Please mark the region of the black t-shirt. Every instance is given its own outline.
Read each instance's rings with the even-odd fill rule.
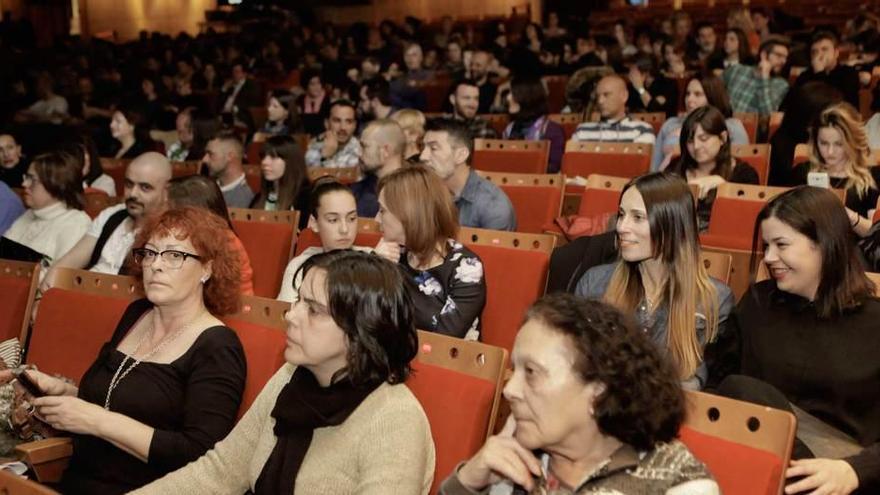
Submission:
[[[142,362],[120,381],[111,396],[110,410],[127,416],[155,429],[149,451],[149,460],[145,463],[104,440],[89,435],[74,435],[74,452],[62,482],[64,493],[105,494],[125,493],[151,482],[199,457],[227,435],[234,425],[244,389],[247,369],[243,348],[235,332],[225,326],[214,326],[203,331],[183,356],[168,364]],[[147,299],[132,302],[123,315],[110,341],[104,344],[96,360],[82,377],[78,394],[81,399],[103,406],[110,382],[125,355],[115,348],[140,317],[153,307]]]
[[[854,211],[863,217],[868,217],[868,212],[876,208],[877,202],[880,197],[880,191],[877,187],[869,188],[867,192],[861,197],[855,187],[846,188],[846,207]],[[790,186],[795,186],[807,184],[807,178],[810,171],[810,162],[803,162],[794,167],[792,171],[792,178]],[[830,184],[832,188],[839,189],[845,188],[847,178],[840,178],[830,177]],[[880,184],[880,168],[876,167],[870,167],[870,172],[876,184]]]

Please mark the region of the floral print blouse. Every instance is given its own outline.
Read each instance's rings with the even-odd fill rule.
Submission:
[[[486,287],[482,262],[478,256],[460,243],[450,239],[448,243],[449,249],[442,264],[424,271],[414,269],[407,263],[405,254],[402,255],[399,265],[403,273],[405,282],[414,303],[416,325],[418,329],[474,340],[479,340],[480,316],[486,302]]]

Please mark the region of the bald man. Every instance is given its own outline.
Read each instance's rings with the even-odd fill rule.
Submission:
[[[360,165],[364,175],[363,179],[351,186],[353,192],[356,197],[358,216],[373,218],[379,210],[378,197],[376,190],[379,179],[403,166],[406,139],[402,129],[396,121],[389,119],[377,119],[370,122],[363,131],[360,139],[362,147]]]
[[[626,81],[620,76],[615,74],[603,77],[597,85],[594,94],[594,98],[600,114],[600,121],[581,123],[572,137],[574,141],[607,142],[619,142],[654,143],[655,139],[653,127],[648,123],[631,118],[627,113],[626,103],[628,98],[628,92]]]
[[[94,220],[86,233],[69,252],[56,262],[43,281],[41,288],[44,292],[53,285],[55,267],[66,267],[91,270],[96,272],[115,274],[120,273],[137,233],[147,216],[162,209],[165,204],[167,183],[172,177],[172,168],[168,159],[158,152],[147,152],[132,160],[125,171],[124,203],[109,207],[101,212]]]
[[[207,143],[202,161],[207,168],[209,175],[217,181],[228,207],[248,208],[254,197],[254,193],[247,182],[243,164],[243,158],[244,148],[237,135],[231,132],[226,132],[217,135]]]

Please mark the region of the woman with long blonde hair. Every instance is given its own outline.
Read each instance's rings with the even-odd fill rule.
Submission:
[[[860,236],[865,236],[871,228],[872,220],[880,194],[880,172],[871,164],[871,154],[864,125],[858,112],[849,104],[844,102],[831,105],[820,113],[810,130],[810,150],[809,161],[797,165],[792,172],[792,186],[807,184],[810,173],[827,173],[829,187],[846,190],[846,211],[854,232]]]
[[[708,365],[704,359],[706,347],[722,333],[734,304],[733,294],[725,284],[710,277],[700,259],[699,234],[693,197],[686,181],[670,173],[654,173],[635,178],[624,187],[619,205],[617,228],[619,255],[617,263],[597,266],[587,271],[577,285],[576,294],[589,298],[602,299],[626,313],[633,315],[641,328],[652,337],[655,343],[664,348],[676,367],[684,387],[701,389],[708,376]]]

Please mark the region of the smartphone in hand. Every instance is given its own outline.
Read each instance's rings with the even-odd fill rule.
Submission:
[[[829,188],[831,187],[829,174],[825,172],[809,172],[807,179],[807,184],[814,187]]]
[[[33,397],[37,398],[42,397],[46,395],[40,388],[33,379],[29,376],[27,372],[23,370],[17,375],[16,379]]]

